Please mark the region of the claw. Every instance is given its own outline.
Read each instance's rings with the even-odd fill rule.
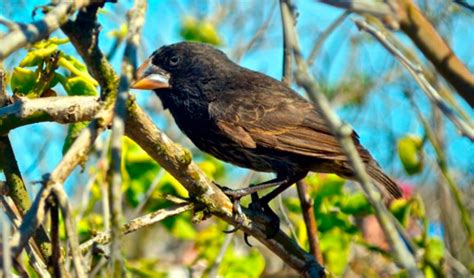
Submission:
[[[248,240],[249,236],[247,233],[244,233],[244,240],[246,244],[250,247],[253,247],[249,242]]]
[[[232,199],[233,203],[233,216],[235,217],[235,221],[238,223],[232,229],[223,231],[225,233],[231,233],[235,232],[243,226],[243,214],[242,209],[240,203],[240,198],[229,197]],[[227,190],[233,191],[232,190],[228,189],[223,189],[224,191],[224,193]]]

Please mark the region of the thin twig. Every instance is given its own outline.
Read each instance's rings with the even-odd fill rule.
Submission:
[[[86,272],[83,265],[82,255],[80,251],[79,242],[77,235],[77,232],[72,213],[72,208],[64,191],[62,184],[55,184],[51,186],[52,192],[56,198],[58,202],[59,207],[62,213],[65,225],[66,233],[67,237],[73,260],[76,276],[80,278],[86,277]]]
[[[326,97],[320,93],[315,81],[309,73],[308,67],[301,53],[298,36],[294,26],[294,20],[291,10],[282,9],[286,14],[283,18],[283,23],[290,32],[286,34],[291,45],[297,66],[296,79],[298,85],[304,88],[308,95],[322,113],[324,119],[337,139],[349,160],[355,174],[356,179],[358,180],[372,206],[390,244],[394,253],[396,261],[402,268],[406,269],[411,277],[422,277],[422,273],[418,270],[414,256],[408,250],[402,240],[400,240],[390,214],[382,201],[380,193],[372,183],[366,171],[362,161],[355,147],[351,137],[352,132],[352,128],[340,120],[336,113],[332,110]]]
[[[415,64],[402,54],[403,53],[395,47],[383,33],[375,27],[371,25],[364,20],[356,19],[355,22],[359,29],[366,31],[380,42],[409,72],[425,93],[433,104],[437,106],[445,115],[457,128],[460,133],[468,138],[472,141],[474,141],[474,127],[469,123],[458,117],[452,109],[447,104],[427,80],[420,68],[420,66]]]
[[[321,2],[333,6],[341,8],[357,13],[362,13],[360,14],[367,13],[379,17],[393,16],[393,11],[390,6],[385,3],[381,1],[376,1],[354,0],[318,0]]]
[[[172,175],[190,192],[190,196],[209,211],[216,216],[235,226],[239,224],[233,215],[232,210],[232,203],[219,187],[209,180],[199,167],[191,161],[191,154],[174,143],[167,136],[161,132],[146,114],[130,98],[129,107],[129,114],[126,125],[126,134],[133,140],[166,170]],[[286,263],[304,276],[313,276],[317,277],[324,269],[315,261],[313,256],[307,253],[297,245],[281,231],[272,239],[268,239],[265,232],[267,226],[243,216],[242,230],[257,239],[270,249]],[[254,211],[243,209],[243,212],[249,215]],[[259,214],[259,217],[264,217],[264,215]]]
[[[289,37],[288,33],[292,31],[289,29],[295,27],[293,26],[285,25],[282,26],[283,30],[283,63],[282,82],[288,85],[292,84],[292,50],[290,44]],[[288,11],[293,9],[288,1],[280,0],[280,6],[281,20],[285,22],[285,17]],[[296,23],[292,23],[293,25]]]
[[[6,278],[8,278],[12,277],[12,259],[11,255],[9,242],[10,232],[10,226],[3,211],[1,211],[0,214],[0,224],[2,228],[2,273],[3,271],[2,276]]]
[[[298,195],[300,200],[302,212],[305,223],[307,235],[308,240],[311,254],[316,257],[318,261],[323,264],[324,260],[320,249],[319,242],[319,234],[313,208],[313,201],[307,192],[307,186],[303,179],[297,183],[297,187]]]
[[[127,114],[126,103],[130,84],[137,66],[137,51],[140,38],[141,29],[144,23],[144,18],[147,6],[147,2],[142,0],[135,0],[134,6],[127,15],[127,30],[126,43],[124,56],[122,64],[122,73],[120,79],[118,92],[114,111],[115,116],[112,122],[111,147],[111,165],[109,175],[111,182],[109,185],[110,224],[112,244],[110,246],[110,264],[113,276],[117,277],[121,275],[123,264],[120,249],[120,228],[123,216],[122,213],[122,192],[121,188],[122,184],[121,168],[122,158],[122,139],[125,128],[125,121]]]
[[[3,123],[0,126],[0,134],[5,134],[12,129],[25,125],[41,121],[54,121],[60,123],[68,123],[93,120],[100,109],[102,103],[98,101],[98,97],[86,96],[70,96],[68,97],[48,97],[32,99],[25,97],[15,97],[15,102],[5,107],[0,107],[0,121]]]
[[[474,12],[474,5],[470,4],[464,0],[454,0],[453,2],[471,11],[472,12]]]
[[[50,261],[50,264],[52,264],[53,272],[54,277],[64,277],[64,273],[62,273],[60,263],[61,265],[61,252],[59,234],[59,209],[56,202],[55,198],[50,198],[50,206],[51,226],[50,231],[51,237],[52,253]]]
[[[156,187],[157,187],[166,173],[161,167],[158,172],[147,191],[144,195],[144,197],[137,206],[130,214],[130,215],[126,217],[130,218],[134,218],[137,217],[148,202],[149,199],[155,191]]]
[[[445,155],[440,143],[435,134],[429,123],[423,115],[419,108],[416,104],[411,93],[409,92],[405,92],[408,99],[423,127],[426,135],[431,144],[432,145],[436,155],[436,159],[438,167],[448,186],[461,215],[461,220],[468,235],[469,239],[474,238],[472,220],[469,212],[467,208],[463,199],[462,194],[459,187],[450,173]]]
[[[13,28],[4,36],[0,38],[0,45],[2,46],[0,49],[0,61],[4,60],[9,55],[15,51],[29,44],[31,44],[45,38],[55,30],[59,28],[67,20],[69,15],[72,15],[75,11],[88,5],[92,1],[84,0],[79,1],[63,1],[56,6],[44,16],[44,18],[26,25],[20,25],[20,28]]]
[[[276,0],[273,5],[270,9],[270,10],[269,14],[267,18],[249,41],[248,43],[243,46],[239,47],[234,51],[233,55],[231,55],[234,61],[239,61],[245,53],[246,53],[251,49],[252,49],[257,42],[262,38],[269,27],[271,22],[272,21],[276,6]]]
[[[25,215],[22,222],[20,227],[18,229],[13,235],[10,241],[10,244],[12,248],[12,255],[17,257],[34,234],[43,222],[48,211],[48,206],[46,206],[46,200],[49,196],[51,190],[48,188],[42,187],[38,193],[36,198],[33,203],[31,207]]]
[[[307,63],[309,67],[310,66],[314,63],[314,61],[326,40],[341,23],[350,15],[350,11],[346,11],[343,13],[322,32],[318,37],[307,59]]]
[[[319,263],[323,264],[323,258],[320,250],[318,241],[317,228],[311,203],[308,196],[307,197],[304,181],[297,181],[297,188],[307,232],[308,239],[310,247],[310,252]],[[291,28],[285,24],[283,24],[283,36],[285,41],[283,54],[285,63],[289,67],[287,71],[283,71],[282,82],[289,86],[291,85],[291,79],[287,78],[287,74],[291,74],[291,63],[292,51],[291,40],[289,36],[289,32],[292,32]],[[288,16],[291,15],[291,11],[290,7],[291,3],[284,1],[280,1],[280,5],[282,21],[283,23],[292,19]],[[294,236],[295,234],[290,222],[290,228]],[[285,220],[289,222],[288,217],[284,213]],[[280,205],[282,208],[281,197],[280,197]],[[318,51],[313,49],[313,51]]]
[[[195,205],[187,203],[173,206],[169,208],[161,209],[157,211],[141,216],[130,221],[126,224],[122,226],[120,230],[122,235],[126,235],[135,231],[142,229],[158,222],[168,217],[172,216],[188,211],[192,210]],[[111,240],[111,231],[106,231],[96,235],[92,238],[85,242],[80,245],[80,249],[82,253],[86,252],[95,244],[99,244],[103,245],[108,244]]]
[[[222,244],[217,256],[212,264],[209,269],[209,276],[210,278],[214,278],[219,277],[218,275],[218,271],[223,259],[226,252],[231,243],[235,233],[228,233],[230,234],[226,234],[223,244]]]
[[[282,195],[281,193],[277,198],[280,211],[283,217],[283,219],[286,224],[289,228],[290,229],[290,233],[293,239],[301,246],[301,242],[299,242],[295,229],[292,223],[289,218],[285,208],[283,204],[283,200]]]
[[[38,252],[39,248],[34,241],[30,241],[26,248],[26,252],[29,258],[29,263],[36,272],[41,277],[50,277],[50,275],[46,268],[46,266],[39,251]],[[19,228],[21,224],[21,216],[19,211],[16,206],[10,198],[5,196],[0,196],[0,201],[3,207],[5,212],[8,216],[15,229]],[[15,264],[15,268],[19,271],[22,276],[28,276],[21,273],[27,273],[21,265]],[[17,261],[16,258],[12,258]],[[10,242],[6,244],[10,244]]]

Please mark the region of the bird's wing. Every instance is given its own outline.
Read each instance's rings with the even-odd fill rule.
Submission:
[[[241,93],[229,93],[221,100],[211,103],[209,107],[210,116],[215,119],[220,130],[230,138],[244,147],[252,148],[259,147],[265,147],[313,157],[336,160],[347,160],[337,140],[332,134],[321,115],[312,104],[301,98],[285,87],[279,85],[278,91],[270,93],[249,94]],[[357,136],[354,132],[353,138],[364,161],[370,160],[370,155],[359,144]]]

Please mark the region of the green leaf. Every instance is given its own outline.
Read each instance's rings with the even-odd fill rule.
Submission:
[[[301,206],[299,198],[295,197],[288,197],[282,199],[285,206],[290,212],[297,213],[301,213]]]
[[[173,236],[179,239],[190,240],[195,238],[197,233],[195,229],[192,224],[190,214],[186,213],[165,219],[162,222],[163,226],[167,228]]]
[[[427,244],[425,248],[425,257],[426,259],[434,264],[440,264],[444,256],[444,246],[443,242],[440,238],[436,237],[432,237],[427,240]]]
[[[45,48],[37,49],[31,51],[27,53],[26,57],[20,62],[20,66],[23,67],[31,67],[40,65],[44,60],[52,55],[57,49],[57,45],[52,44]]]
[[[53,45],[56,45],[54,46],[65,44],[69,42],[69,39],[67,38],[60,38],[54,37],[47,40],[43,40],[36,43],[33,46],[34,49],[40,49],[47,48]]]
[[[83,78],[89,83],[93,86],[97,86],[98,82],[89,74],[86,67],[76,59],[72,56],[61,53],[61,55],[58,61],[58,65],[66,69],[72,73],[73,75],[82,77]]]
[[[339,231],[335,230],[329,233],[325,233],[321,234],[320,239],[320,248],[323,253],[325,262],[325,266],[329,269],[330,272],[336,275],[341,275],[344,271],[348,263],[349,257],[350,238],[345,234]]]
[[[315,212],[318,225],[318,230],[321,232],[325,232],[329,231],[333,229],[339,229],[349,233],[354,233],[356,230],[355,226],[352,223],[347,215],[337,212],[331,212],[327,213]]]
[[[35,72],[31,70],[25,68],[19,67],[15,67],[12,74],[10,81],[10,86],[11,84],[12,91],[20,95],[27,95],[32,91],[35,86],[37,82],[37,76]]]
[[[322,175],[318,175],[318,179],[316,179],[309,183],[311,192],[310,191],[310,195],[314,200],[314,207],[315,211],[318,211],[323,203],[323,201],[329,198],[336,197],[336,198],[343,195],[343,185],[345,184],[345,180],[341,178],[336,175],[330,174],[326,174]]]
[[[98,93],[96,87],[90,82],[91,81],[86,79],[81,76],[75,76],[77,77],[73,77],[67,78],[67,79],[63,84],[63,86],[68,95],[72,96],[76,95],[83,96],[96,96]]]
[[[235,277],[236,278],[246,277],[251,278],[255,277],[260,277],[264,270],[265,266],[265,260],[261,253],[256,250],[251,250],[248,255],[242,256],[233,256],[229,259],[225,258],[228,263],[227,265],[223,265],[220,270],[221,277],[231,278]]]
[[[404,199],[397,199],[392,202],[390,206],[390,210],[392,213],[400,222],[404,227],[407,227],[409,223],[411,209],[412,207],[412,202]]]
[[[413,135],[406,135],[398,141],[398,154],[404,168],[408,175],[412,175],[417,174],[421,172],[423,168],[423,155],[422,150],[423,140],[419,136]]]
[[[209,21],[204,19],[200,20],[192,16],[187,16],[182,20],[182,24],[180,34],[185,40],[202,42],[212,44],[217,46],[222,44],[222,41],[215,26]]]
[[[371,206],[363,193],[358,192],[358,193],[353,194],[346,197],[342,199],[340,206],[341,211],[346,214],[355,215],[367,215],[372,213],[373,211]]]

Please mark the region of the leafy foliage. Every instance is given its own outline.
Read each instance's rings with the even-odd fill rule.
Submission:
[[[421,172],[423,168],[423,154],[422,150],[423,142],[422,138],[414,135],[406,135],[398,141],[398,154],[404,168],[408,175],[412,175],[417,174]]]
[[[205,19],[198,19],[192,16],[188,16],[183,19],[181,28],[180,33],[183,39],[190,41],[195,41],[212,44],[217,46],[222,44],[222,40],[217,31],[215,26],[209,21]]]

